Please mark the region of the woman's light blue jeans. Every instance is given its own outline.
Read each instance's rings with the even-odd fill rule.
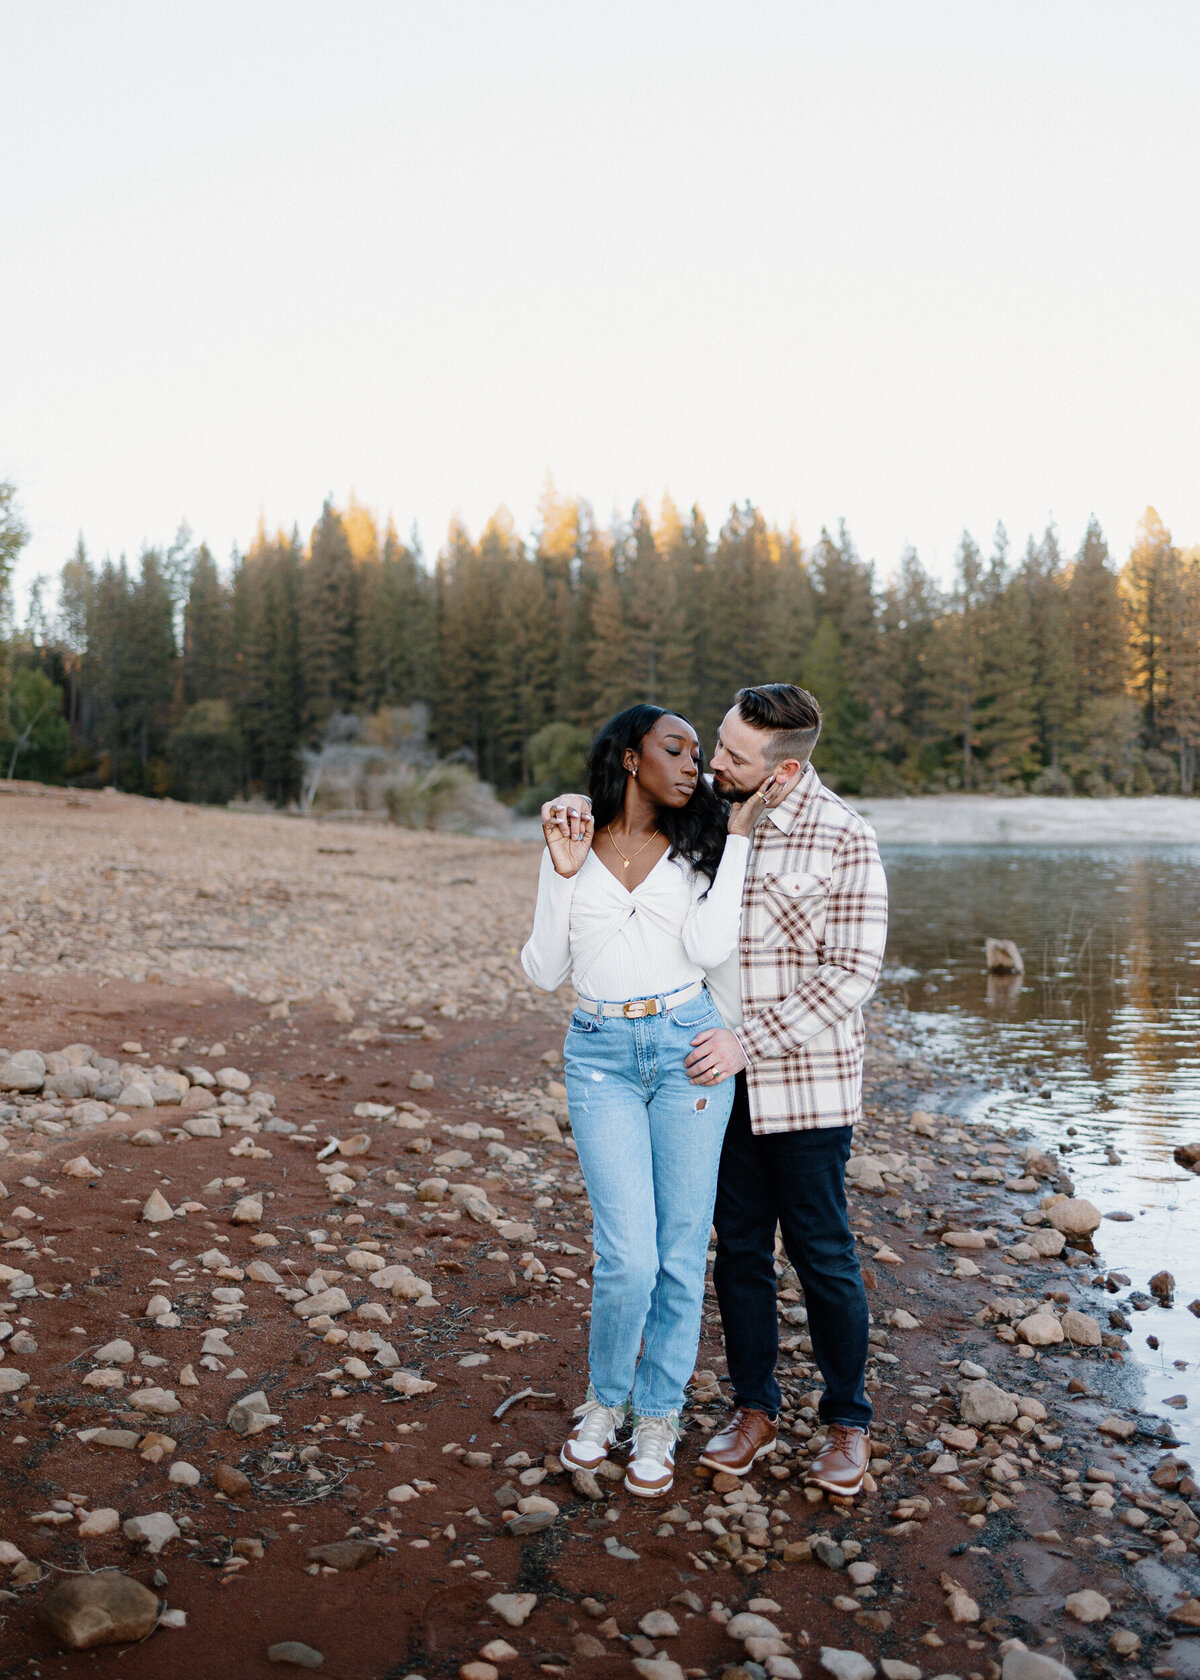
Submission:
[[[619,1407],[630,1401],[636,1417],[667,1417],[680,1411],[698,1348],[707,1251],[722,1144],[735,1092],[732,1078],[716,1086],[691,1085],[683,1064],[696,1033],[723,1024],[706,990],[673,1011],[640,1018],[598,1017],[576,1010],[566,1037],[564,1055],[571,1125],[593,1212],[595,1261],[589,1350],[591,1389],[605,1405]]]

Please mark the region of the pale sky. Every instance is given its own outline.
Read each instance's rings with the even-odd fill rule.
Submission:
[[[546,474],[607,517],[637,498],[701,504],[714,530],[732,501],[749,498],[810,541],[840,518],[885,575],[909,542],[943,576],[964,525],[984,544],[1001,518],[1017,546],[1052,517],[1072,550],[1093,510],[1120,555],[1150,502],[1183,544],[1200,541],[1200,7],[1195,0],[785,0],[419,0],[0,0],[0,478],[15,480],[32,537],[21,575],[56,572],[82,530],[94,559],[169,541],[183,518],[222,560],[264,520],[308,532],[325,495],[358,497],[435,552],[455,511],[476,531],[500,503],[528,530]]]

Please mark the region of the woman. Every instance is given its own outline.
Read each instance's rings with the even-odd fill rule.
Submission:
[[[564,1048],[571,1125],[593,1212],[595,1252],[587,1395],[559,1456],[566,1469],[595,1469],[632,1413],[633,1435],[625,1486],[632,1494],[653,1498],[671,1489],[678,1418],[698,1346],[706,1257],[720,1153],[734,1091],[733,1081],[702,1088],[690,1084],[683,1062],[697,1033],[722,1024],[704,982],[704,972],[729,956],[737,942],[749,833],[765,808],[769,783],[731,815],[704,778],[697,734],[682,717],[645,703],[623,711],[602,728],[591,748],[588,785],[593,805],[572,842],[548,808],[533,934],[522,952],[522,967],[537,986],[554,991],[572,974],[579,996]]]

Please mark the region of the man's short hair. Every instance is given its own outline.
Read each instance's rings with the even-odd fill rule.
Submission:
[[[765,753],[769,762],[777,764],[790,757],[806,763],[820,736],[822,718],[819,704],[812,694],[794,684],[782,683],[766,683],[740,689],[734,698],[743,721],[755,728],[771,733],[772,738]]]

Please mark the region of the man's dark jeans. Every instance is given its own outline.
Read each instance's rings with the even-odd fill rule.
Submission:
[[[803,1287],[814,1357],[826,1384],[819,1408],[823,1422],[868,1427],[873,1411],[863,1389],[868,1342],[868,1307],[846,1208],[843,1170],[851,1152],[852,1126],[753,1136],[745,1077],[739,1073],[733,1109],[723,1145],[714,1218],[717,1240],[714,1282],[722,1317],[729,1373],[738,1404],[776,1415],[782,1402],[775,1371],[778,1354],[778,1324],[774,1248],[776,1224],[780,1226],[786,1251]]]

